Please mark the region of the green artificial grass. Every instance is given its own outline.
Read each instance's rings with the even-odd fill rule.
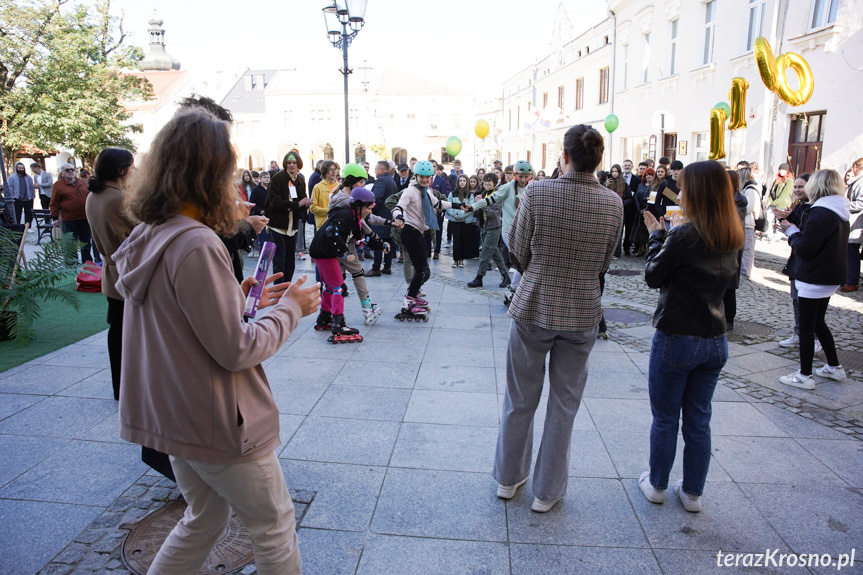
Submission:
[[[65,291],[78,294],[79,310],[55,301],[41,302],[42,317],[34,323],[34,329],[37,334],[36,338],[23,346],[17,345],[14,340],[0,342],[0,372],[4,371],[72,344],[108,328],[107,321],[107,298],[101,293],[76,292],[74,279],[70,284],[60,287]]]

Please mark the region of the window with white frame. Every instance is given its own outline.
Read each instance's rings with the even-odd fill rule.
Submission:
[[[814,29],[834,23],[836,21],[839,4],[839,0],[813,0],[812,15],[810,22],[810,29]]]
[[[709,132],[699,132],[694,134],[696,156],[695,161],[701,161],[709,159],[710,146],[709,137]]]
[[[622,82],[623,88],[625,91],[628,87],[627,81],[628,75],[629,51],[629,44],[625,44],[624,47],[623,61],[622,74]]]
[[[717,4],[717,0],[712,0],[705,4],[705,19],[704,44],[703,65],[707,65],[713,62],[714,56],[715,25]]]
[[[766,0],[749,0],[749,25],[747,39],[746,50],[749,51],[753,50],[754,44],[756,38],[763,35],[764,22],[766,9]]]
[[[649,78],[649,66],[651,55],[651,50],[650,41],[651,35],[649,32],[643,35],[644,41],[644,49],[642,66],[643,68],[643,77],[642,79],[643,83],[647,83]]]
[[[671,57],[670,66],[670,76],[674,76],[677,72],[677,67],[676,56],[679,25],[679,19],[676,19],[671,22],[671,48],[670,53]]]

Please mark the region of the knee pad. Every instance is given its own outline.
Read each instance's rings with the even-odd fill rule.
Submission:
[[[427,282],[430,277],[430,268],[427,266],[425,266],[422,271],[422,281],[423,283]]]
[[[352,274],[352,278],[356,278],[365,276],[364,269],[361,269],[361,270],[357,272]]]
[[[327,285],[323,292],[333,295],[342,295],[342,290],[341,286],[339,286],[335,288],[328,286]]]

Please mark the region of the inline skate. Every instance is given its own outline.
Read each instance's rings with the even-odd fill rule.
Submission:
[[[359,331],[353,328],[350,328],[345,325],[345,320],[343,315],[334,315],[332,319],[332,326],[331,331],[332,335],[328,339],[328,341],[334,344],[340,343],[363,342],[363,336],[359,335]]]
[[[365,325],[370,325],[374,323],[379,315],[382,313],[382,309],[376,304],[370,302],[371,299],[361,300],[362,311],[364,316],[364,321]]]
[[[406,292],[405,297],[407,302],[407,299],[412,299],[415,304],[420,307],[425,308],[426,311],[430,311],[431,309],[429,302],[423,299],[424,293],[420,290],[415,298],[411,298]]]
[[[332,328],[333,317],[331,312],[324,311],[320,311],[320,312],[315,324],[314,329],[318,331],[330,331]]]
[[[428,310],[417,302],[417,298],[406,296],[401,311],[397,314],[394,317],[400,321],[422,321],[427,322],[429,321]]]

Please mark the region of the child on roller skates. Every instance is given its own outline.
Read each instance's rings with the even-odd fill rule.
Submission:
[[[365,324],[370,326],[382,312],[381,308],[376,304],[372,303],[365,279],[365,270],[357,255],[357,249],[361,251],[365,243],[364,237],[375,236],[369,225],[382,226],[396,226],[401,225],[372,213],[365,219],[360,219],[361,235],[356,240],[348,243],[349,253],[354,256],[353,262],[343,258],[338,259],[343,272],[350,274],[360,300]],[[362,187],[362,183],[368,176],[367,171],[360,165],[351,163],[346,165],[342,171],[342,185],[331,193],[328,206],[329,212],[348,205],[351,200],[351,188]]]
[[[330,211],[327,220],[315,235],[310,248],[310,255],[314,260],[325,287],[321,302],[321,310],[314,329],[321,330],[329,328],[332,334],[328,339],[331,343],[360,342],[364,339],[356,329],[346,326],[344,316],[344,300],[342,296],[342,278],[339,259],[344,259],[349,262],[356,261],[357,257],[349,252],[349,247],[355,239],[361,237],[361,220],[370,214],[374,201],[373,193],[361,187],[364,180],[357,174],[346,177],[346,187],[357,186],[352,189],[350,203]],[[387,252],[390,247],[372,233],[368,243],[370,247]]]
[[[416,179],[404,192],[397,204],[392,210],[395,220],[405,222],[401,234],[401,240],[414,268],[414,272],[400,313],[394,317],[402,321],[428,321],[429,304],[419,296],[421,285],[430,278],[430,273],[423,234],[427,230],[437,230],[438,225],[435,210],[452,209],[452,203],[435,197],[429,186],[435,170],[429,161],[420,161],[415,166],[414,171]]]

